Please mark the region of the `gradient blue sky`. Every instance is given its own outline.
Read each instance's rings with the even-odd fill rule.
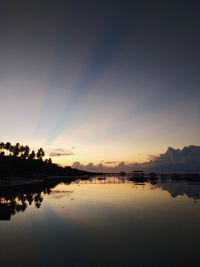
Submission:
[[[158,154],[164,152],[168,146],[177,147],[193,144],[199,145],[200,127],[200,108],[199,101],[200,97],[199,16],[200,7],[197,1],[178,1],[64,1],[15,1],[3,1],[0,13],[0,60],[1,134],[1,140],[29,144],[32,148],[44,147],[48,153],[57,149],[64,149],[65,153],[72,154],[53,158],[54,162],[70,164],[74,161],[87,162],[91,161],[96,163],[102,160],[122,160],[130,162],[147,160],[147,154]]]

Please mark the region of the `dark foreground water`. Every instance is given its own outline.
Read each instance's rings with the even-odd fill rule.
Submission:
[[[167,181],[154,184],[149,183],[137,184],[129,181],[125,178],[110,177],[105,180],[94,178],[90,180],[76,180],[70,184],[58,183],[52,183],[48,185],[40,185],[29,187],[23,187],[13,190],[1,191],[0,218],[0,267],[13,266],[106,266],[200,266],[200,183],[183,181],[177,182]]]

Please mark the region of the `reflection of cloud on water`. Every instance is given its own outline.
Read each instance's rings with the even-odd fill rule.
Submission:
[[[75,191],[71,190],[72,191],[68,190],[52,190],[50,195],[49,198],[54,199],[60,199],[65,197],[70,198],[71,198],[71,194]]]
[[[182,181],[180,182],[171,182],[159,183],[155,186],[158,188],[160,188],[169,192],[172,197],[174,198],[178,196],[182,196],[186,195],[189,198],[196,199],[194,200],[200,199],[200,183],[191,183]]]

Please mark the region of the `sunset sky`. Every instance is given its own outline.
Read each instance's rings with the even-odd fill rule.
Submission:
[[[199,33],[200,21],[199,17],[200,5],[197,1],[76,1],[42,1],[22,1],[2,1],[0,11],[0,91],[1,141],[15,143],[27,144],[33,148],[43,147],[48,155],[52,153],[53,162],[71,165],[75,160],[84,163],[92,162],[96,163],[111,161],[143,162],[147,160],[149,154],[156,155],[164,152],[170,146],[178,148],[188,145],[200,145],[200,72]]]

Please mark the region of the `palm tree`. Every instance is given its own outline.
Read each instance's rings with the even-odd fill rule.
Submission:
[[[33,150],[29,156],[29,159],[32,160],[36,157],[34,156],[36,156],[34,151]]]
[[[6,150],[10,151],[11,147],[11,143],[9,142],[7,142],[4,147]]]
[[[18,156],[18,155],[20,151],[20,144],[19,143],[15,143],[17,144],[13,147],[13,152],[12,150],[13,153],[14,158],[15,157]]]
[[[39,149],[38,150],[37,155],[36,155],[39,160],[43,160],[42,159],[45,155],[45,153],[43,149],[41,148]]]
[[[30,157],[29,156],[30,148],[26,145],[24,149],[25,151],[23,155],[25,160],[26,159]]]

